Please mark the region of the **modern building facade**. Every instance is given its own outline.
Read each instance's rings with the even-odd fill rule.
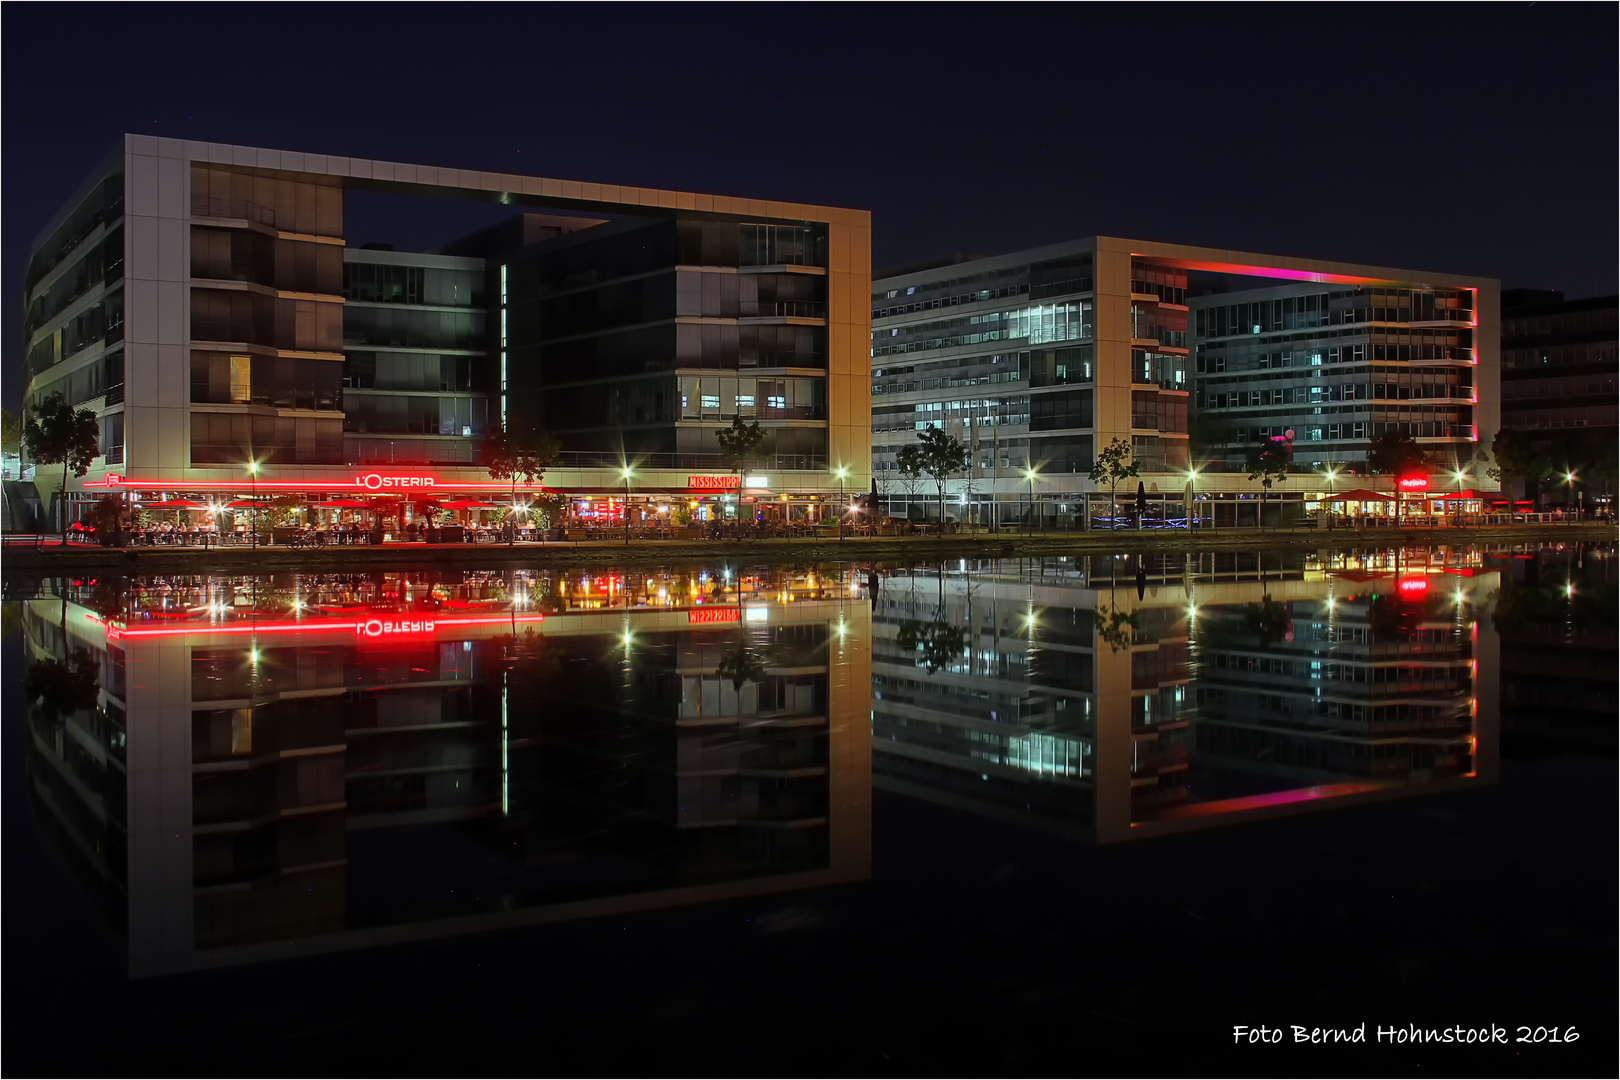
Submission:
[[[1497,422],[1497,282],[1487,279],[1099,237],[992,258],[975,258],[883,276],[873,282],[873,450],[876,481],[895,504],[935,498],[926,482],[907,493],[897,466],[897,452],[927,426],[952,431],[970,450],[970,468],[946,484],[951,514],[980,521],[1025,517],[1033,500],[1045,520],[1072,513],[1098,491],[1087,475],[1098,451],[1117,439],[1129,444],[1149,501],[1168,507],[1207,492],[1233,497],[1254,487],[1238,469],[1258,431],[1321,431],[1326,443],[1336,422],[1342,457],[1362,460],[1375,425],[1399,424],[1462,459],[1493,436]],[[1327,420],[1328,402],[1353,369],[1365,375],[1369,407],[1373,358],[1389,376],[1377,388],[1392,395],[1377,416]],[[1245,279],[1315,284],[1273,286],[1245,298],[1191,297],[1191,286]],[[1396,405],[1438,382],[1446,370],[1446,404]],[[1231,355],[1231,369],[1199,372],[1195,354],[1201,344],[1211,357]],[[1211,444],[1202,432],[1233,417],[1230,437]],[[1224,313],[1206,317],[1202,339],[1194,309]],[[1202,408],[1195,387],[1210,376]],[[1296,442],[1296,463],[1330,459],[1304,456]]]
[[[504,419],[556,433],[565,457],[544,485],[578,495],[625,493],[643,504],[698,492],[743,497],[713,435],[737,416],[758,420],[770,436],[745,498],[820,508],[840,488],[863,490],[869,470],[868,315],[870,224],[866,212],[172,140],[128,135],[37,244],[25,284],[25,408],[55,391],[100,415],[103,453],[87,478],[69,483],[69,502],[108,490],[247,493],[250,462],[261,491],[332,493],[430,487],[438,494],[476,493],[489,476],[475,465],[482,435]],[[344,194],[358,189],[512,205],[513,221],[431,253],[349,248],[344,229]]]
[[[1615,491],[1615,447],[1620,435],[1620,349],[1617,345],[1617,299],[1613,296],[1566,301],[1559,292],[1517,289],[1503,293],[1502,344],[1503,428],[1526,434],[1559,474],[1576,474],[1583,488],[1587,507],[1610,504]],[[1544,495],[1549,501],[1568,503],[1573,493],[1555,482]]]
[[[1251,449],[1278,435],[1292,440],[1294,462],[1314,470],[1366,476],[1369,441],[1391,432],[1414,438],[1432,460],[1453,472],[1470,467],[1481,447],[1476,414],[1479,402],[1475,288],[1388,288],[1307,284],[1196,297],[1192,300],[1195,384],[1193,409],[1200,419],[1202,467],[1223,473],[1241,470]]]

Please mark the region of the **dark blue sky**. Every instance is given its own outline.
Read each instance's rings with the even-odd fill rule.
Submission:
[[[1495,276],[1507,286],[1561,287],[1572,297],[1616,291],[1616,8],[1612,5],[917,5],[561,6],[547,5],[6,5],[4,16],[4,162],[5,402],[16,405],[21,278],[31,240],[123,131],[367,157],[866,208],[874,213],[874,258],[880,267],[957,251],[992,254],[1096,233]],[[429,206],[410,228],[381,232],[363,211],[351,214],[350,240],[431,244],[463,222]]]

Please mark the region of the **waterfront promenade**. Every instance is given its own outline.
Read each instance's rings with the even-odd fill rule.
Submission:
[[[307,568],[353,568],[424,565],[563,565],[584,563],[677,562],[729,559],[768,561],[905,561],[944,558],[1004,558],[1168,551],[1291,548],[1339,549],[1389,545],[1522,544],[1616,540],[1618,530],[1613,522],[1560,522],[1464,527],[1383,527],[1327,530],[1307,528],[1010,532],[913,537],[814,537],[760,540],[656,539],[605,539],[481,544],[394,542],[372,545],[308,547],[232,545],[222,546],[162,545],[113,548],[81,543],[61,544],[56,537],[6,536],[1,567],[6,571],[137,570],[143,572],[225,570],[236,572]]]

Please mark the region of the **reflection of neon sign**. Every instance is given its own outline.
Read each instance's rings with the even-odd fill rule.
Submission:
[[[156,627],[122,626],[86,612],[85,619],[104,626],[109,640],[155,637],[245,635],[284,633],[349,631],[367,639],[411,633],[431,634],[462,627],[492,626],[544,622],[544,613],[509,613],[497,615],[422,619],[377,616],[363,619],[278,619],[250,620],[223,624],[175,625]]]
[[[688,611],[688,625],[740,622],[740,609],[733,607],[706,607]]]
[[[1404,596],[1416,596],[1426,594],[1429,587],[1429,583],[1426,578],[1418,577],[1402,578],[1397,581],[1397,590]]]
[[[1427,490],[1429,483],[1428,478],[1423,476],[1400,477],[1397,482],[1399,489],[1410,491],[1418,491]]]
[[[434,478],[421,476],[384,476],[374,473],[355,476],[355,486],[369,490],[393,490],[431,488],[436,484]]]
[[[432,633],[435,624],[433,619],[389,619],[373,618],[355,624],[356,633],[364,637],[372,638],[400,634]]]

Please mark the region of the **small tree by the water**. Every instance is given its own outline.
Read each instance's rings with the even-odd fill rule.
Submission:
[[[1100,485],[1107,484],[1110,495],[1110,517],[1117,515],[1117,502],[1116,493],[1118,483],[1138,476],[1138,469],[1132,461],[1132,448],[1129,442],[1116,437],[1096,455],[1088,474],[1093,483]]]
[[[84,477],[99,452],[99,423],[94,410],[72,408],[60,392],[52,392],[30,411],[23,428],[22,439],[29,458],[37,465],[61,464],[63,468],[62,481],[58,504],[62,511],[60,525],[65,540],[67,528],[66,500],[68,476]]]

